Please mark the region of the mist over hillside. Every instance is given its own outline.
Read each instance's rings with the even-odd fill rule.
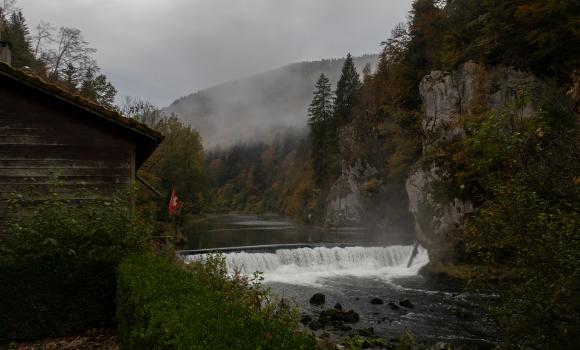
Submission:
[[[307,108],[311,101],[315,82],[322,72],[327,75],[334,87],[345,59],[330,59],[318,61],[295,63],[250,77],[221,84],[178,99],[163,110],[166,114],[174,113],[199,131],[206,149],[221,146],[228,146],[236,142],[269,141],[277,134],[289,129],[305,129],[307,120]],[[374,70],[378,61],[378,55],[365,55],[353,59],[359,73],[368,62]]]

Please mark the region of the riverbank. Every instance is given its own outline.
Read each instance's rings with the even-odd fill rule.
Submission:
[[[81,334],[63,337],[47,339],[31,342],[14,343],[8,344],[5,348],[0,346],[0,349],[13,350],[98,350],[118,350],[120,349],[115,332],[110,329],[92,329]]]
[[[487,281],[492,282],[516,281],[522,278],[521,277],[520,271],[504,266],[490,266],[462,263],[464,264],[447,264],[440,262],[431,261],[419,271],[420,274],[431,278],[437,278],[450,280],[454,280],[465,283],[470,281],[479,280],[485,274]]]

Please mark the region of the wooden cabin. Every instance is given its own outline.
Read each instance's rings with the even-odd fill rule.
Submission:
[[[0,234],[5,233],[7,222],[12,212],[9,199],[16,194],[32,203],[56,188],[79,202],[106,197],[123,191],[130,195],[130,203],[134,203],[134,186],[136,179],[136,171],[151,154],[162,140],[162,136],[147,126],[48,83],[24,70],[16,70],[6,63],[0,62]]]

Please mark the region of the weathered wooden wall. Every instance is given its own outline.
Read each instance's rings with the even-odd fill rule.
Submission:
[[[51,191],[61,192],[80,201],[90,200],[121,191],[129,191],[134,178],[135,160],[135,143],[118,128],[86,111],[47,94],[19,84],[0,80],[0,233],[6,233],[7,220],[12,213],[8,200],[17,193],[33,203],[42,200]]]

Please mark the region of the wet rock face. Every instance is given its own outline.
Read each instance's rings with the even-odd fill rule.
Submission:
[[[377,169],[366,164],[362,161],[357,161],[352,165],[347,167],[343,167],[342,174],[332,186],[328,195],[324,223],[330,226],[338,226],[355,225],[360,223],[365,209],[363,202],[362,193],[363,188],[368,179],[377,173]]]
[[[534,94],[541,90],[541,82],[530,73],[518,71],[509,67],[496,67],[489,69],[481,65],[471,62],[467,62],[454,71],[450,72],[442,71],[433,71],[421,81],[419,88],[424,110],[422,129],[426,136],[423,142],[424,146],[443,141],[447,141],[453,137],[463,137],[463,129],[456,124],[463,117],[471,114],[474,106],[478,103],[484,103],[489,110],[496,111],[514,103],[522,91],[526,91],[530,94]],[[529,117],[535,114],[535,107],[532,102],[528,102],[521,111],[523,117]],[[481,100],[476,101],[480,96]]]
[[[515,104],[523,90],[535,95],[543,89],[540,81],[527,72],[520,72],[508,67],[497,67],[490,69],[469,61],[453,72],[433,71],[422,80],[419,88],[424,110],[424,116],[421,124],[424,137],[422,141],[424,154],[436,150],[444,144],[463,138],[465,134],[461,121],[472,113],[475,106],[484,106],[490,110],[497,111]],[[436,183],[445,180],[449,173],[435,164],[429,164],[421,159],[411,172],[406,184],[406,188],[409,199],[409,209],[415,219],[415,229],[417,237],[421,243],[432,250],[434,245],[441,244],[440,240],[463,227],[465,215],[474,211],[473,203],[455,198],[445,202],[436,202],[433,195]],[[532,95],[520,111],[523,118],[535,115],[534,99]]]
[[[421,168],[418,169],[410,175],[406,183],[406,188],[409,198],[409,209],[415,218],[415,229],[416,235],[421,243],[428,246],[440,237],[442,237],[451,232],[462,229],[464,222],[463,218],[467,214],[473,212],[474,207],[471,201],[465,201],[455,198],[451,201],[441,203],[436,202],[433,196],[437,182],[442,180],[446,175],[443,170],[434,165],[427,171]]]

